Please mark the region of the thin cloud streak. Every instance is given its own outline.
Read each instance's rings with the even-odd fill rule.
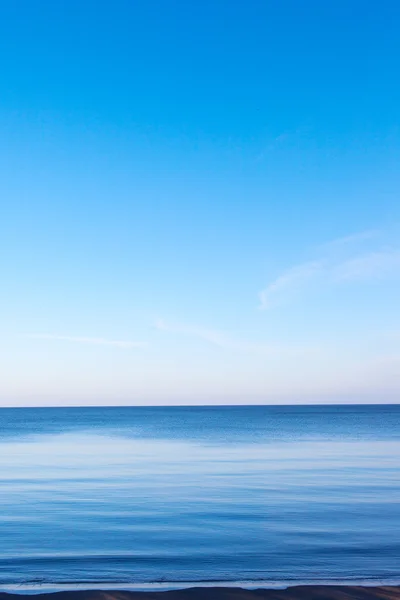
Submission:
[[[335,281],[359,281],[377,279],[381,279],[396,273],[400,273],[400,250],[390,250],[386,251],[373,252],[352,258],[332,268],[332,276]]]
[[[27,337],[45,340],[60,341],[64,341],[73,343],[98,345],[118,347],[124,349],[144,347],[146,345],[141,342],[126,341],[118,340],[111,340],[104,338],[91,337],[71,336],[48,334],[34,334]]]
[[[377,250],[345,256],[331,253],[316,260],[303,263],[290,268],[285,271],[263,289],[259,294],[260,304],[259,309],[265,310],[288,301],[297,293],[309,287],[313,284],[327,284],[342,285],[348,283],[366,282],[377,281],[400,275],[400,250],[396,248],[381,248]],[[324,246],[325,250],[331,250],[338,246],[342,249],[351,242],[359,242],[376,237],[377,232],[371,231],[339,239]]]
[[[260,354],[268,356],[273,356],[285,354],[302,354],[316,351],[316,349],[310,347],[260,343],[234,338],[220,331],[207,329],[189,325],[168,323],[163,319],[157,319],[155,326],[158,330],[174,334],[179,334],[196,337],[218,347],[229,351],[238,352]]]
[[[219,347],[228,347],[229,345],[225,336],[221,332],[197,327],[180,324],[172,324],[168,323],[163,319],[157,319],[155,323],[155,327],[160,330],[165,332],[182,334],[197,337]]]
[[[312,280],[322,273],[324,265],[321,261],[313,261],[298,265],[289,269],[277,278],[263,290],[259,293],[260,303],[260,308],[264,310],[269,308],[276,303],[276,301],[288,294],[292,294],[298,289],[304,286],[307,282]]]
[[[352,234],[332,240],[321,245],[318,248],[322,250],[331,249],[336,249],[342,246],[349,246],[347,245],[363,242],[367,240],[375,239],[383,233],[378,229],[372,229]]]

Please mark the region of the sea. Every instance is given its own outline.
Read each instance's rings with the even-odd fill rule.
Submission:
[[[286,406],[31,408],[0,409],[0,589],[26,591],[99,587],[131,589],[169,588],[202,585],[286,586],[302,583],[400,583],[400,405]]]

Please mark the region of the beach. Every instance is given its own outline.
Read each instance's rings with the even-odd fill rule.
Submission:
[[[35,594],[34,599],[39,600],[265,600],[377,600],[400,600],[400,586],[381,586],[373,587],[351,586],[328,586],[295,586],[284,589],[275,590],[269,589],[258,589],[250,590],[241,588],[203,587],[197,587],[180,590],[162,591],[116,591],[110,590],[76,591],[65,591],[46,594]],[[32,595],[0,593],[0,600],[32,600]]]

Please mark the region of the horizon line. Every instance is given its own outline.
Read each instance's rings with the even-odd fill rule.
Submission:
[[[282,403],[234,404],[87,404],[77,405],[73,404],[43,405],[0,405],[0,409],[35,409],[58,408],[62,409],[67,408],[136,408],[229,408],[281,407],[293,407],[334,406],[338,407],[355,406],[400,406],[400,400],[395,401],[375,402],[336,402]]]

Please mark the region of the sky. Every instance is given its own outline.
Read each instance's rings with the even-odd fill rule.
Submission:
[[[2,0],[0,7],[0,406],[112,404],[211,404],[399,402],[400,396],[400,5],[396,0],[366,1],[274,0],[169,0],[59,0]]]

